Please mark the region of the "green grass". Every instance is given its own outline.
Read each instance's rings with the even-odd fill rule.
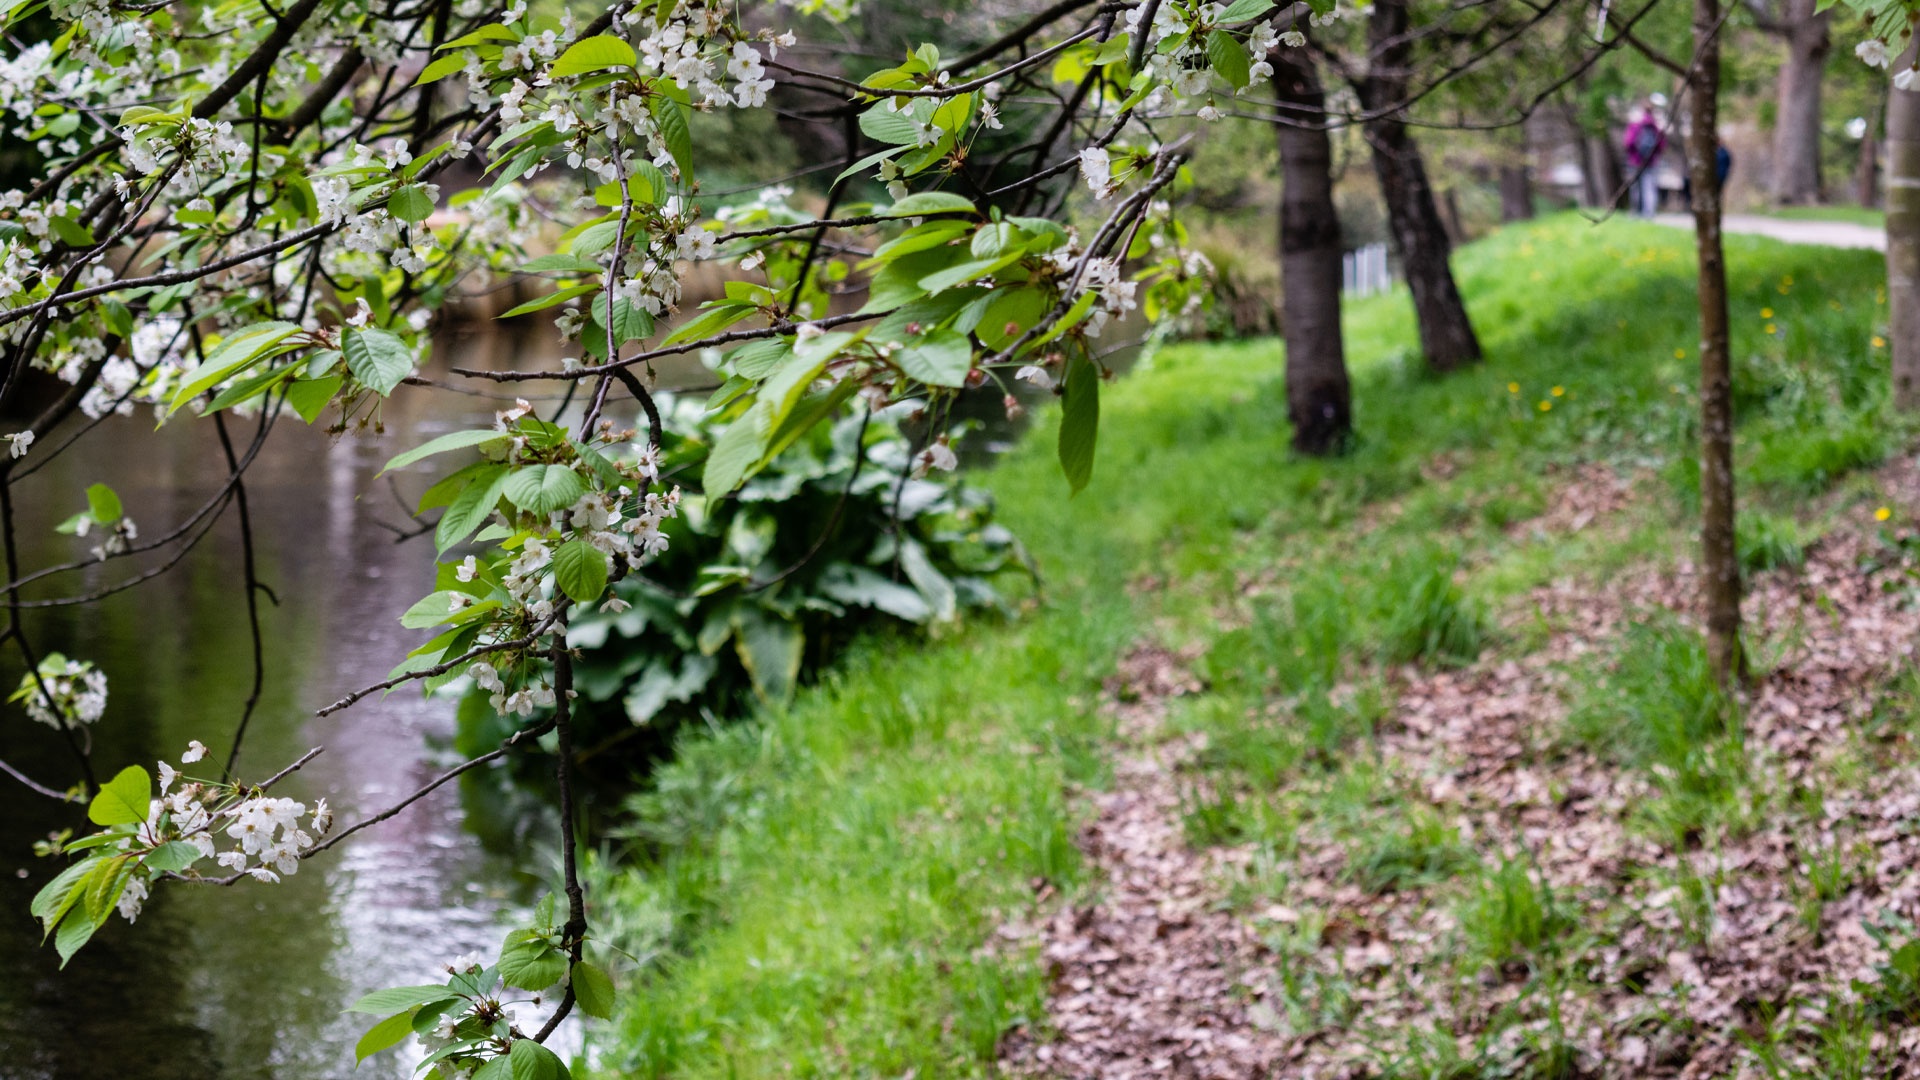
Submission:
[[[1769,216],[1792,220],[1838,221],[1875,227],[1885,227],[1885,210],[1852,206],[1818,206],[1813,207],[1791,207],[1775,208],[1765,212]]]
[[[627,953],[618,1016],[596,1039],[606,1076],[988,1076],[1000,1037],[1021,1022],[1045,1029],[1045,971],[1031,951],[994,933],[1008,919],[1033,919],[1092,887],[1073,844],[1080,791],[1107,783],[1112,730],[1097,706],[1102,684],[1135,641],[1201,646],[1209,693],[1181,703],[1171,722],[1210,736],[1183,807],[1193,843],[1246,842],[1276,854],[1317,826],[1347,837],[1354,876],[1370,889],[1451,888],[1488,956],[1533,950],[1555,916],[1525,870],[1503,869],[1488,882],[1461,879],[1475,861],[1456,834],[1372,766],[1371,735],[1387,708],[1394,665],[1443,667],[1528,649],[1542,628],[1499,617],[1524,590],[1555,578],[1671,559],[1688,545],[1696,357],[1690,238],[1678,230],[1561,216],[1507,229],[1456,254],[1456,267],[1488,354],[1483,366],[1440,380],[1423,370],[1404,293],[1350,305],[1347,326],[1359,439],[1347,458],[1303,461],[1288,453],[1280,346],[1271,340],[1166,348],[1104,390],[1094,483],[1071,501],[1052,458],[1054,411],[985,480],[1041,564],[1046,586],[1009,625],[979,621],[930,644],[874,639],[786,711],[686,736],[632,809],[632,838],[600,853],[590,883],[596,934]],[[1788,565],[1811,535],[1794,522],[1808,495],[1885,456],[1905,434],[1885,418],[1880,256],[1728,238],[1745,508],[1772,515],[1742,537],[1750,569]],[[1738,726],[1699,694],[1692,645],[1655,636],[1633,646],[1685,690],[1669,703],[1630,685],[1611,715],[1593,703],[1587,743],[1627,765],[1670,772],[1662,829],[1679,834],[1719,820],[1739,772],[1681,742],[1728,746]],[[1573,464],[1653,471],[1661,488],[1627,520],[1538,535],[1524,524],[1552,504]],[[1340,1022],[1354,1007],[1342,983],[1310,968],[1306,937],[1275,945],[1282,1011],[1299,1024]],[[1258,858],[1231,895],[1250,903],[1285,886]],[[1550,1041],[1529,1052],[1536,1076],[1555,1073],[1566,1048]]]

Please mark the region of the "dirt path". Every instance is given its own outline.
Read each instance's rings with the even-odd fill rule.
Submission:
[[[1727,233],[1759,235],[1789,243],[1845,248],[1860,248],[1884,251],[1886,243],[1885,229],[1849,222],[1775,218],[1762,215],[1742,214],[1725,214],[1722,219],[1722,230]],[[1653,220],[1658,224],[1693,230],[1694,222],[1690,215],[1675,213],[1658,214]]]
[[[1603,589],[1569,580],[1535,590],[1530,604],[1555,630],[1537,651],[1449,672],[1408,672],[1376,743],[1383,774],[1416,796],[1375,823],[1389,833],[1408,810],[1446,821],[1488,866],[1523,857],[1568,925],[1607,928],[1563,958],[1576,979],[1559,985],[1549,1006],[1521,965],[1486,965],[1459,954],[1460,882],[1370,890],[1355,884],[1353,837],[1303,819],[1280,896],[1234,911],[1222,884],[1247,872],[1249,847],[1193,848],[1181,827],[1193,784],[1212,782],[1197,764],[1201,737],[1173,734],[1164,723],[1172,699],[1203,690],[1179,655],[1145,644],[1127,656],[1106,692],[1120,734],[1112,787],[1091,794],[1092,819],[1080,838],[1100,891],[1018,935],[1039,946],[1053,983],[1046,1037],[1019,1030],[1003,1045],[1003,1064],[1016,1075],[1056,1078],[1356,1078],[1379,1075],[1385,1059],[1468,1062],[1522,1070],[1550,1046],[1581,1076],[1702,1078],[1757,1075],[1744,1036],[1763,1030],[1769,1010],[1789,1003],[1809,1016],[1789,1023],[1791,1055],[1834,1027],[1819,1017],[1844,1014],[1885,954],[1866,929],[1884,915],[1920,920],[1920,768],[1899,731],[1862,735],[1889,681],[1909,669],[1920,634],[1920,612],[1876,525],[1846,522],[1808,549],[1805,567],[1757,578],[1747,609],[1774,662],[1752,688],[1744,716],[1754,820],[1713,846],[1667,849],[1633,825],[1634,807],[1655,795],[1649,776],[1563,741],[1573,660],[1616,645],[1649,612],[1685,609],[1694,591],[1689,570],[1623,574]],[[1920,1029],[1872,1036],[1880,1075],[1920,1075]],[[1879,474],[1888,495],[1920,504],[1920,468],[1904,460]],[[1844,852],[1848,866],[1820,903],[1806,907],[1810,867]],[[1346,1004],[1300,1019],[1293,983],[1315,986]],[[1297,930],[1304,952],[1276,953],[1275,923]],[[1690,900],[1683,883],[1705,882]]]

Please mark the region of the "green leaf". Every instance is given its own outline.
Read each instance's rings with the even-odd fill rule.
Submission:
[[[900,566],[908,578],[927,600],[936,619],[949,620],[957,613],[958,593],[952,582],[934,566],[923,545],[919,541],[904,536],[900,542]]]
[[[881,217],[910,217],[938,213],[962,211],[970,213],[978,213],[972,202],[960,196],[945,192],[932,191],[911,194],[898,201],[888,208],[878,212]]]
[[[920,139],[920,125],[908,112],[894,112],[886,102],[881,102],[860,115],[859,126],[862,132],[877,142],[908,148],[913,147]]]
[[[521,41],[521,36],[505,25],[496,22],[482,26],[474,31],[439,46],[440,50],[466,47],[490,41]]]
[[[932,616],[932,611],[923,595],[915,589],[898,583],[871,569],[836,562],[822,574],[819,586],[821,593],[840,603],[870,607],[909,622],[923,622]]]
[[[465,592],[453,590],[440,590],[429,594],[414,604],[399,618],[402,626],[411,629],[429,628],[445,622],[471,605],[465,603],[473,598]],[[453,608],[453,603],[463,603],[460,609]]]
[[[1234,0],[1215,21],[1220,25],[1226,26],[1255,19],[1275,10],[1276,6],[1271,0]]]
[[[413,353],[404,340],[388,331],[376,328],[350,329],[342,333],[341,346],[348,368],[360,382],[385,397],[412,372],[414,361]]]
[[[540,256],[521,266],[518,272],[525,273],[539,273],[561,271],[577,273],[600,273],[604,268],[598,264],[571,254],[555,253]]]
[[[628,43],[616,36],[603,34],[577,41],[565,51],[553,65],[550,73],[556,78],[590,73],[614,67],[632,68],[637,63],[637,54]]]
[[[751,305],[724,303],[707,309],[702,314],[675,330],[670,336],[661,342],[662,347],[700,339],[715,334],[753,314],[756,310]]]
[[[453,432],[436,438],[420,446],[397,455],[388,461],[381,471],[382,474],[408,465],[433,455],[504,439],[509,438],[506,433],[489,429]]]
[[[375,1053],[391,1048],[412,1034],[411,1013],[401,1012],[383,1020],[367,1031],[355,1045],[356,1065]]]
[[[615,996],[614,985],[606,972],[589,962],[581,961],[573,965],[570,984],[574,991],[576,1001],[587,1015],[602,1019],[611,1019]]]
[[[451,999],[458,996],[455,991],[443,985],[417,985],[376,990],[360,998],[348,1007],[350,1012],[377,1014],[388,1014]]]
[[[1091,479],[1099,419],[1098,377],[1091,364],[1077,353],[1070,361],[1064,384],[1063,414],[1058,437],[1058,456],[1072,493],[1077,494]]]
[[[1029,328],[1037,323],[1051,305],[1049,299],[1040,289],[1024,287],[1015,289],[997,291],[987,306],[975,331],[980,339],[990,348],[999,349],[1008,346]]]
[[[514,1042],[508,1055],[510,1064],[512,1080],[570,1080],[570,1075],[564,1063],[555,1053],[542,1045],[529,1039],[521,1039]]]
[[[1206,44],[1209,60],[1214,70],[1225,78],[1236,90],[1246,88],[1250,83],[1250,58],[1244,45],[1232,35],[1220,30],[1214,30],[1208,36]]]
[[[475,474],[471,482],[447,508],[440,518],[435,530],[436,552],[441,553],[467,539],[494,511],[511,473],[506,465],[495,465]]]
[[[131,336],[133,329],[133,321],[131,311],[119,300],[108,297],[101,300],[100,305],[103,324],[113,333],[123,338]]]
[[[428,195],[423,186],[418,184],[410,184],[398,188],[389,198],[387,209],[394,218],[407,222],[418,222],[424,220],[431,215],[434,209],[434,202]]]
[[[561,545],[554,554],[556,582],[562,591],[577,604],[587,604],[599,598],[606,588],[607,579],[606,556],[586,541],[575,539]]]
[[[90,247],[96,242],[91,229],[66,216],[55,216],[48,219],[55,233],[62,242],[73,248]]]
[[[413,85],[417,86],[433,83],[464,69],[466,58],[458,54],[438,58],[431,62],[420,74]]]
[[[512,1080],[512,1075],[510,1059],[509,1055],[501,1055],[489,1060],[471,1075],[471,1080]]]
[[[249,366],[269,350],[300,329],[296,324],[284,322],[269,322],[252,325],[228,335],[203,362],[185,376],[169,407],[169,414],[213,386]]]
[[[104,784],[89,806],[88,819],[98,825],[134,824],[146,822],[150,805],[151,781],[147,770],[137,765],[130,765],[123,769],[111,780]]]
[[[111,525],[119,521],[123,514],[122,502],[112,488],[103,483],[94,483],[86,489],[89,510],[95,522],[102,525]]]
[[[516,930],[507,935],[498,964],[500,975],[507,986],[533,991],[542,990],[558,981],[567,971],[567,957],[542,936],[527,930]]]
[[[756,407],[739,417],[719,436],[707,458],[703,474],[703,490],[709,498],[716,498],[732,492],[747,476],[750,470],[761,458],[767,439],[766,410]]]
[[[592,282],[569,287],[518,305],[495,318],[506,319],[545,309],[587,293],[598,290],[600,286],[598,282]]]
[[[81,880],[92,872],[94,859],[86,859],[71,864],[38,891],[30,903],[30,914],[46,922],[56,922],[72,902],[72,895]]]
[[[591,301],[590,312],[592,323],[601,329],[600,333],[589,332],[604,349],[605,329],[609,327],[609,301],[611,301],[611,325],[615,347],[650,336],[655,328],[652,316],[626,299],[613,297],[607,292]]]
[[[114,910],[131,874],[134,863],[133,855],[120,855],[103,858],[86,885],[85,907],[88,918],[97,924],[103,924]]]
[[[941,329],[921,337],[905,348],[898,350],[893,356],[894,361],[906,375],[929,385],[958,388],[965,386],[966,376],[972,365],[972,346],[966,336],[951,329]]]
[[[730,354],[728,358],[735,373],[746,379],[755,380],[763,379],[779,367],[792,352],[792,343],[782,338],[770,338],[748,343]]]
[[[918,282],[919,287],[929,293],[938,293],[946,289],[985,277],[1017,262],[1023,257],[1024,252],[1018,250],[990,259],[969,260],[923,276]]]
[[[182,841],[171,841],[156,848],[145,856],[144,863],[151,870],[165,872],[176,872],[186,868],[202,857],[201,850],[192,844]]]
[[[757,608],[743,605],[736,608],[733,618],[736,652],[749,673],[756,694],[768,704],[783,705],[792,698],[804,646],[804,634],[798,625]]]
[[[658,100],[651,107],[651,113],[667,148],[684,178],[692,175],[692,146],[690,129],[683,104],[669,100]]]
[[[88,942],[99,925],[87,916],[84,906],[75,905],[60,924],[55,939],[56,950],[61,960],[62,968],[80,948]]]
[[[502,491],[506,498],[523,510],[540,515],[572,507],[588,490],[587,482],[580,474],[567,466],[557,465],[536,465],[519,468],[510,474]]]

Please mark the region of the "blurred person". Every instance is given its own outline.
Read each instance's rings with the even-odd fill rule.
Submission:
[[[1659,209],[1660,193],[1658,184],[1657,165],[1666,140],[1659,121],[1652,107],[1646,105],[1638,118],[1626,128],[1623,143],[1629,166],[1634,170],[1632,208],[1635,213],[1644,217],[1652,217]]]

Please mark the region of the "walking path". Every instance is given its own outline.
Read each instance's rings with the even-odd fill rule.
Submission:
[[[1762,215],[1746,214],[1726,214],[1722,219],[1723,232],[1730,233],[1761,235],[1785,242],[1843,248],[1864,248],[1884,251],[1886,243],[1885,229],[1849,222],[1775,218]],[[1657,223],[1691,230],[1695,226],[1691,215],[1677,213],[1657,214],[1653,220]]]

